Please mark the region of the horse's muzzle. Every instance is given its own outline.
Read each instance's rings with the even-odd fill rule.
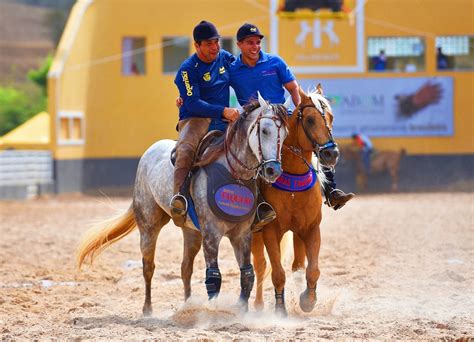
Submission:
[[[262,166],[261,172],[261,176],[269,183],[273,183],[279,178],[283,171],[281,166],[281,162],[277,161],[266,161]]]
[[[331,147],[323,149],[319,152],[319,157],[320,161],[324,166],[331,167],[331,168],[335,166],[338,160],[340,154],[338,149],[337,146],[333,146],[335,147]]]

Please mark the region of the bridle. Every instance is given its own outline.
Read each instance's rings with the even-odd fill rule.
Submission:
[[[281,163],[281,152],[282,144],[280,131],[284,124],[284,119],[278,114],[278,108],[275,104],[270,104],[261,111],[250,128],[249,129],[248,138],[253,130],[257,129],[258,143],[258,160],[262,161],[255,166],[251,167],[240,160],[230,147],[230,145],[236,133],[237,125],[235,121],[227,130],[224,142],[224,148],[227,162],[231,170],[233,177],[238,180],[241,180],[236,171],[229,158],[230,154],[239,166],[248,171],[257,171],[256,175],[250,178],[256,178],[257,174],[261,172],[265,167],[266,164],[273,162]],[[271,159],[265,160],[263,155],[261,137],[261,119],[271,119],[278,129],[277,142],[277,155],[276,159]],[[241,118],[238,120],[246,120],[251,111],[257,108],[250,108],[241,114]],[[264,115],[271,111],[271,116]]]
[[[305,134],[307,138],[311,143],[313,148],[312,150],[316,155],[319,159],[320,152],[329,148],[338,147],[333,138],[332,131],[327,122],[326,115],[327,106],[323,101],[319,100],[318,101],[321,106],[322,110],[321,112],[314,103],[311,104],[303,105],[298,108],[297,119],[297,134],[300,123],[302,127]],[[303,117],[303,111],[307,108],[315,108],[319,112],[323,119],[326,128],[329,134],[329,140],[323,144],[320,144],[315,141],[310,134],[307,128],[304,124]]]

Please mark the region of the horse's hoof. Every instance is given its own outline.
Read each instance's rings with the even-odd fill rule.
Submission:
[[[236,305],[237,311],[242,315],[248,313],[248,301],[246,301],[239,299],[239,300]]]
[[[261,302],[259,302],[255,301],[254,303],[254,307],[257,312],[259,312],[263,311],[264,307],[264,305],[263,301]]]
[[[301,293],[300,298],[300,303],[299,301],[300,307],[303,312],[311,312],[314,308],[315,305],[317,301],[316,291],[314,289],[314,299],[310,299],[310,293],[308,289],[305,290],[305,291]]]
[[[288,314],[286,308],[284,304],[276,304],[275,309],[275,313],[277,317],[284,318],[288,317]]]
[[[153,313],[153,311],[151,307],[145,307],[144,305],[143,309],[143,313],[144,317],[151,317]]]

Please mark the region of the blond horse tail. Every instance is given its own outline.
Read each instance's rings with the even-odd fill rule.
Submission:
[[[84,263],[92,264],[95,258],[105,249],[112,244],[126,236],[136,228],[136,222],[132,206],[130,206],[128,210],[116,216],[103,221],[92,226],[84,235],[77,249],[76,262],[79,270]]]

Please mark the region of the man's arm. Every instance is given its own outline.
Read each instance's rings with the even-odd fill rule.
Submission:
[[[286,89],[290,94],[292,98],[293,104],[296,106],[298,106],[301,101],[301,99],[299,93],[299,86],[295,79],[294,80],[284,84],[284,86]]]

